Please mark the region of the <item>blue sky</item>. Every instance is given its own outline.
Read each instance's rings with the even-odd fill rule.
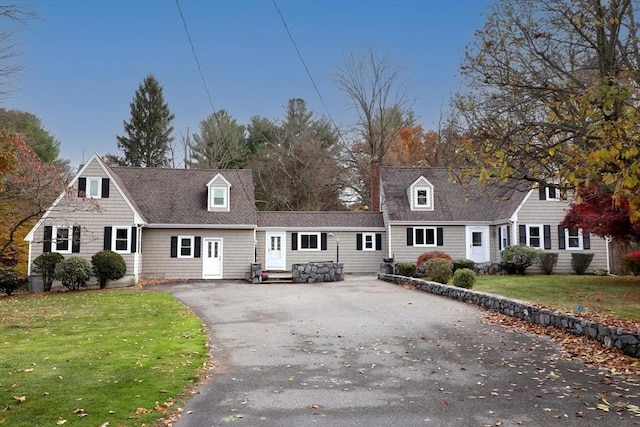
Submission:
[[[174,0],[26,0],[22,2],[39,14],[39,18],[15,29],[13,37],[25,68],[17,78],[11,96],[0,100],[0,107],[28,111],[40,117],[45,128],[61,142],[61,157],[69,159],[74,167],[93,154],[118,153],[116,135],[123,135],[123,120],[129,120],[130,103],[138,86],[146,75],[153,74],[163,86],[165,99],[173,113],[176,140],[185,133],[187,126],[195,133],[201,121],[213,112],[206,94]],[[343,127],[354,123],[355,115],[346,96],[336,88],[334,78],[346,55],[366,53],[369,48],[387,55],[402,68],[419,122],[426,128],[436,128],[441,111],[447,110],[450,97],[460,86],[459,67],[464,57],[465,47],[473,41],[474,32],[483,26],[491,0],[276,0],[334,121]],[[227,109],[239,123],[247,124],[254,115],[275,119],[282,118],[285,104],[289,98],[303,98],[318,116],[327,114],[286,32],[272,0],[179,0],[215,109]]]

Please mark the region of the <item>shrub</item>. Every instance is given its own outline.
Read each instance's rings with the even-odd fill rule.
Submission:
[[[525,270],[539,260],[540,255],[542,251],[536,248],[523,245],[513,245],[505,248],[501,253],[501,267],[509,274],[525,274]]]
[[[13,292],[17,290],[25,281],[25,278],[21,277],[13,268],[7,267],[0,267],[0,290],[4,292],[6,295],[11,296]]]
[[[453,285],[463,288],[470,289],[472,288],[476,280],[476,275],[474,271],[470,269],[466,268],[462,268],[455,271],[453,275]]]
[[[40,255],[33,261],[33,271],[42,275],[43,285],[43,290],[48,293],[51,290],[54,277],[55,266],[64,258],[59,252],[48,252]]]
[[[427,261],[425,265],[426,271],[427,276],[433,281],[445,284],[451,279],[453,266],[453,262],[449,260],[442,258],[432,258]]]
[[[640,251],[636,251],[631,253],[625,254],[622,258],[625,269],[636,277],[640,274]]]
[[[586,271],[592,261],[594,254],[592,253],[572,253],[572,258],[571,265],[574,271],[578,275],[583,275]]]
[[[540,261],[543,271],[548,275],[552,274],[554,268],[557,263],[558,257],[558,253],[546,252],[540,253]]]
[[[73,256],[62,260],[56,265],[54,272],[54,278],[61,281],[64,286],[71,290],[77,290],[81,287],[84,287],[89,279],[91,274],[91,264],[85,259],[77,256]]]
[[[439,258],[447,260],[453,263],[453,260],[451,256],[441,251],[432,251],[430,252],[426,252],[420,255],[417,261],[417,266],[420,267],[424,265],[429,260],[435,258]]]
[[[455,273],[457,270],[462,269],[469,269],[473,271],[475,268],[475,263],[473,260],[467,259],[457,259],[453,261],[453,272]]]
[[[117,280],[123,277],[126,272],[126,264],[123,257],[118,253],[108,250],[103,250],[93,255],[91,259],[91,263],[93,267],[93,273],[97,278],[99,283],[100,289],[104,289],[108,280]]]
[[[396,266],[396,274],[399,275],[407,277],[414,277],[416,273],[416,265],[413,263],[397,263]]]

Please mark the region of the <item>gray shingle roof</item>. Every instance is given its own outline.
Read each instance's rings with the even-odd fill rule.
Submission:
[[[258,213],[258,227],[306,228],[382,228],[384,225],[381,213],[367,212],[329,211],[312,212],[306,211],[262,211]]]
[[[495,221],[509,218],[514,212],[525,196],[527,192],[508,189],[504,187],[487,185],[481,186],[477,180],[470,180],[464,183],[450,181],[455,176],[448,168],[380,167],[381,190],[384,194],[390,221],[425,222],[450,222]],[[411,211],[407,190],[420,176],[424,176],[434,187],[434,211]]]
[[[246,169],[238,170],[169,169],[160,168],[110,167],[112,173],[127,196],[148,224],[170,224],[203,225],[215,224],[226,225],[255,225],[257,221],[254,199],[254,189],[251,171]],[[207,207],[207,183],[219,173],[230,182],[230,212],[208,212]]]

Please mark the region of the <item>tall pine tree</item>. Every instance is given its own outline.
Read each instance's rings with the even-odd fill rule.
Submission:
[[[130,104],[131,118],[129,122],[124,121],[125,136],[117,136],[118,146],[125,156],[116,160],[121,164],[127,166],[156,167],[166,167],[169,163],[168,154],[172,138],[173,127],[171,123],[175,116],[171,113],[163,96],[162,87],[152,75],[147,75],[136,91],[133,100]]]

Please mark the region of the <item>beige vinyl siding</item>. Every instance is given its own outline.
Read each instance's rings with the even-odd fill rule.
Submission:
[[[78,197],[78,186],[77,181],[66,193],[55,208],[53,208],[35,231],[31,249],[31,259],[33,260],[43,252],[44,226],[65,227],[81,226],[80,241],[80,253],[62,254],[66,257],[73,256],[81,256],[89,261],[94,254],[104,249],[104,226],[119,226],[131,228],[134,224],[134,214],[111,180],[109,186],[109,198],[102,198],[92,199],[84,197]],[[92,177],[107,178],[101,167],[93,161],[85,170],[81,177]],[[121,253],[127,265],[127,276],[123,279],[132,281],[134,269],[134,254],[128,253]]]
[[[208,238],[222,238],[223,274],[223,279],[245,279],[250,271],[250,265],[254,260],[253,246],[254,242],[254,230],[200,229],[166,229],[144,228],[142,234],[142,278],[183,279],[202,279],[203,269],[203,258],[171,258],[171,236],[199,236],[203,239]]]
[[[443,226],[421,225],[412,226],[404,225],[392,225],[390,228],[392,246],[391,251],[396,262],[416,262],[419,256],[425,252],[440,251],[447,253],[454,259],[466,258],[466,229],[464,225],[458,225],[454,226],[448,225]],[[443,246],[423,247],[407,246],[407,227],[434,227],[443,229]]]
[[[594,257],[590,266],[589,271],[607,267],[606,250],[606,241],[592,234],[590,236],[591,248],[580,251],[563,249],[559,249],[559,237],[558,226],[564,218],[567,209],[569,205],[569,201],[547,200],[540,200],[537,188],[530,196],[518,214],[518,221],[516,225],[512,230],[515,234],[516,238],[515,242],[519,243],[519,225],[549,225],[551,230],[551,249],[546,252],[554,252],[559,254],[558,262],[553,271],[559,273],[572,273],[571,261],[573,252],[583,252],[594,253]],[[537,273],[542,271],[538,263],[528,268],[526,272]]]
[[[387,247],[386,233],[382,230],[335,231],[314,230],[309,232],[327,232],[327,250],[308,251],[292,250],[292,232],[307,232],[305,229],[301,231],[287,231],[284,247],[286,251],[286,269],[290,271],[293,264],[297,263],[331,261],[336,261],[339,254],[339,262],[344,264],[344,270],[346,274],[365,274],[379,272],[380,264],[386,256]],[[357,233],[366,233],[381,234],[382,241],[381,250],[366,251],[357,249]],[[262,230],[257,233],[258,247],[257,245],[258,262],[265,266],[265,241],[267,232]]]

